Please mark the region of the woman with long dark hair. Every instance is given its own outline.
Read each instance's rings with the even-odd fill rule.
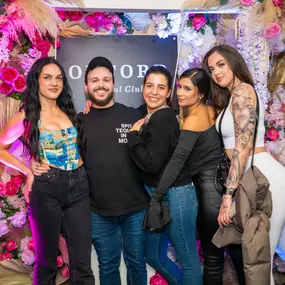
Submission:
[[[255,92],[253,79],[247,66],[243,58],[237,50],[227,45],[220,45],[211,49],[205,56],[203,64],[206,70],[210,73],[212,78],[211,84],[214,105],[220,114],[216,121],[218,125],[223,113],[223,118],[221,122],[221,128],[225,150],[231,160],[231,164],[228,177],[226,183],[227,191],[223,197],[223,201],[221,205],[218,221],[221,226],[228,225],[231,221],[229,215],[232,202],[232,196],[235,192],[245,171],[250,167],[253,153],[253,145],[254,135],[256,131],[256,142],[254,152],[254,159],[253,163],[264,175],[268,180],[270,184],[270,189],[272,194],[273,210],[270,220],[270,247],[272,260],[285,220],[285,209],[284,205],[285,195],[284,187],[285,183],[285,168],[272,157],[266,150],[264,146],[264,137],[265,133],[264,118],[264,109],[261,101]],[[260,112],[256,115],[256,110],[257,100],[259,100]],[[271,276],[271,285],[274,284],[273,276]],[[259,118],[257,127],[256,118]]]
[[[215,113],[212,107],[207,104],[210,99],[210,78],[204,69],[198,68],[193,68],[183,72],[178,81],[177,94],[179,106],[188,114],[183,124],[178,143],[171,159],[165,169],[155,190],[152,195],[150,205],[150,209],[156,207],[164,195],[176,191],[176,187],[172,188],[173,183],[176,183],[178,177],[183,176],[187,176],[192,179],[195,186],[199,204],[197,223],[199,235],[204,255],[204,261],[203,284],[208,285],[219,285],[223,284],[224,249],[220,249],[213,245],[211,241],[213,236],[219,227],[217,220],[222,199],[222,195],[216,190],[215,183],[215,175],[217,167],[221,160],[223,152],[220,139],[215,128]],[[240,284],[245,284],[242,265],[242,256],[240,246],[230,245],[229,251],[234,262],[235,268],[239,277]],[[195,247],[195,238],[196,228],[194,223],[191,234],[188,233],[187,238],[191,243],[191,248]],[[186,279],[182,284],[202,284],[201,279],[192,279],[190,280]],[[198,206],[190,203],[182,202],[188,212]],[[172,215],[171,207],[170,212],[173,221],[169,223],[169,227],[176,223],[176,217]],[[190,256],[189,258],[195,259],[196,255]]]
[[[39,285],[54,285],[57,272],[57,255],[59,236],[62,230],[67,241],[70,261],[70,274],[71,284],[94,284],[94,278],[91,268],[91,218],[90,211],[89,190],[86,173],[83,165],[84,139],[71,96],[71,91],[64,71],[61,65],[53,58],[43,58],[36,61],[29,72],[27,78],[27,87],[23,104],[20,111],[10,119],[5,128],[1,131],[0,140],[0,161],[26,175],[26,184],[24,190],[25,199],[30,203],[30,221],[35,247],[35,262],[33,283]],[[7,149],[11,143],[20,138],[25,143],[28,153],[35,161],[47,163],[50,168],[48,172],[35,177],[30,169],[18,159],[9,153]]]

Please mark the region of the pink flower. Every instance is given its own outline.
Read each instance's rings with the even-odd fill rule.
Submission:
[[[8,251],[12,251],[16,249],[18,246],[18,245],[14,240],[10,240],[6,242],[6,248]]]
[[[1,245],[4,249],[6,246],[6,242],[2,242]]]
[[[49,56],[48,55],[48,53],[50,49],[51,45],[49,41],[47,40],[39,40],[41,41],[36,41],[33,46],[33,48],[34,48],[41,52],[41,58]]]
[[[32,251],[34,251],[34,245],[33,240],[30,240],[27,244],[27,248]]]
[[[9,51],[11,52],[13,50],[14,46],[14,42],[13,41],[9,39],[8,48]]]
[[[82,12],[78,12],[74,11],[75,12],[68,12],[68,18],[72,21],[78,21],[82,19],[83,18],[83,14]]]
[[[6,195],[6,188],[4,183],[0,182],[0,198],[2,195],[2,197]],[[1,90],[0,92],[1,94]]]
[[[0,29],[7,24],[8,20],[7,16],[1,15],[0,16]]]
[[[22,175],[16,175],[18,176],[14,176],[10,181],[17,185],[21,185],[19,184],[23,183],[24,180]]]
[[[8,259],[12,259],[12,256],[10,252],[5,252],[1,254],[0,255],[0,261],[7,260]]]
[[[240,0],[240,2],[242,5],[249,6],[253,5],[256,1],[257,0]]]
[[[264,36],[267,38],[271,38],[276,36],[280,34],[281,30],[281,28],[279,24],[277,23],[273,23],[269,25],[264,31]]]
[[[5,83],[12,84],[17,78],[19,74],[19,71],[15,68],[11,66],[6,66],[1,69],[1,77]]]
[[[115,14],[115,16],[114,14],[111,18],[111,22],[114,24],[116,24],[119,18],[119,16]]]
[[[67,266],[63,268],[61,272],[62,272],[62,276],[65,277],[69,277],[69,269]]]
[[[118,25],[122,25],[122,21],[120,17],[119,16],[115,24]]]
[[[19,190],[19,187],[15,184],[12,182],[10,181],[6,183],[6,195],[8,196],[12,196],[17,194]]]
[[[11,222],[14,227],[19,228],[23,227],[26,223],[27,219],[27,213],[22,211],[18,212],[16,212],[13,216],[8,218]]]
[[[23,92],[26,88],[26,79],[23,75],[19,75],[15,81],[14,81],[12,85],[15,91],[19,92]]]
[[[13,87],[5,82],[4,81],[0,83],[0,93],[6,95],[6,96],[10,94],[11,92],[12,94],[13,88]]]
[[[155,275],[150,278],[150,283],[148,284],[153,285],[166,285],[168,284],[166,280],[158,273],[156,271]]]
[[[22,260],[24,263],[25,264],[30,266],[31,264],[32,266],[35,261],[35,255],[33,251],[29,250],[24,250],[23,252],[22,250],[21,256]]]
[[[279,131],[273,128],[270,129],[269,128],[266,132],[266,135],[269,140],[274,141],[278,139],[279,139]]]
[[[195,15],[192,20],[192,24],[195,30],[197,30],[197,31],[201,29],[206,23],[206,17],[204,15],[200,14],[196,15]]]
[[[67,20],[66,19],[68,18],[68,12],[66,11],[57,11],[57,13],[60,18],[63,22]]]
[[[110,23],[106,25],[105,28],[107,31],[112,31],[114,28],[114,24]]]
[[[95,14],[90,14],[85,17],[85,21],[88,26],[92,28],[94,28],[95,31],[98,31],[99,29],[99,24],[97,18],[93,15]]]
[[[57,267],[59,267],[59,268],[63,266],[64,265],[64,261],[62,256],[58,256],[57,259]]]
[[[125,26],[121,25],[122,26],[118,26],[116,30],[116,31],[118,35],[124,35],[125,34],[127,30]]]
[[[282,8],[284,3],[283,4],[283,0],[272,0],[274,5],[280,8]]]

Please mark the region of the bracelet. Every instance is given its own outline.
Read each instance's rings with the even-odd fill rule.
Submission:
[[[229,195],[233,196],[236,190],[237,189],[227,188],[224,194],[225,195]]]

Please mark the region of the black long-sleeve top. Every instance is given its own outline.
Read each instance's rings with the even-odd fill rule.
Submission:
[[[167,164],[172,155],[177,143],[180,131],[179,124],[174,111],[170,108],[166,108],[157,111],[153,114],[147,124],[143,125],[141,132],[133,131],[128,134],[128,145],[131,158],[136,165],[141,171],[141,176],[144,183],[148,186],[156,187]],[[191,178],[188,172],[181,172],[181,173],[170,187],[185,185],[191,182]]]

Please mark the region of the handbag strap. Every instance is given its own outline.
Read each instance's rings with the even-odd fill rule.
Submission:
[[[254,88],[256,99],[256,123],[254,135],[253,142],[252,157],[251,164],[251,168],[253,168],[254,155],[256,143],[257,134],[259,122],[259,118],[260,106],[259,99],[256,91]],[[224,145],[222,134],[221,126],[224,115],[229,104],[230,101],[230,99],[222,112],[218,127],[219,129],[219,134],[222,146],[223,150],[225,146]]]

